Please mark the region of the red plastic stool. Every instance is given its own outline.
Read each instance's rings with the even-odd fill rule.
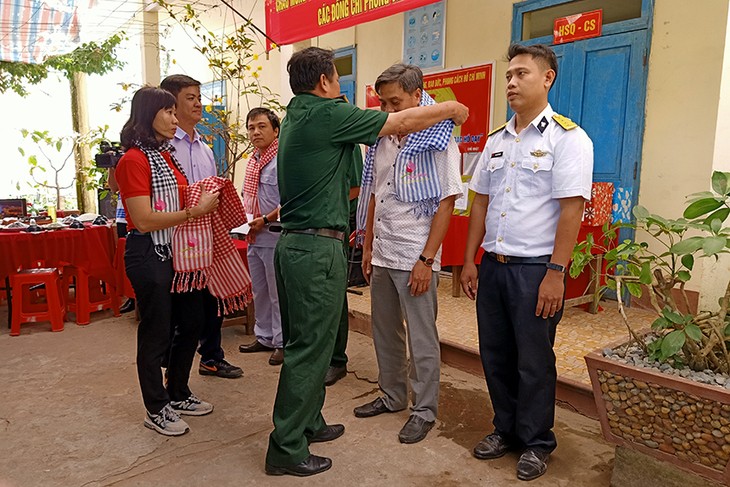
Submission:
[[[84,269],[68,265],[64,268],[63,281],[63,289],[66,300],[66,312],[75,312],[77,325],[86,325],[90,323],[90,313],[107,309],[111,309],[116,317],[120,316],[119,306],[119,299],[114,286],[107,283],[102,287],[102,281],[89,275]],[[68,296],[72,279],[75,284],[75,292],[73,297]]]
[[[11,275],[10,282],[13,290],[12,297],[12,307],[11,336],[20,336],[20,325],[27,322],[50,321],[52,331],[63,331],[64,327],[65,309],[61,286],[61,278],[57,268],[36,268],[23,270]],[[35,293],[30,288],[41,284],[45,286],[45,302],[34,301],[33,297]]]

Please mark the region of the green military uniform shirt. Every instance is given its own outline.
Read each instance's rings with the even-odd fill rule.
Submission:
[[[348,225],[350,176],[355,165],[355,144],[373,145],[387,119],[388,113],[372,110],[362,110],[340,99],[328,99],[309,94],[299,94],[292,99],[287,108],[287,114],[282,123],[279,141],[278,160],[278,174],[281,203],[280,217],[283,228],[289,230],[312,228],[327,228],[346,231]],[[306,158],[299,155],[306,154]]]

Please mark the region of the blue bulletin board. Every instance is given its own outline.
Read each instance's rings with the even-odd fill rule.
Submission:
[[[445,27],[446,0],[444,0],[405,12],[404,19],[403,62],[407,64],[413,64],[418,66],[423,70],[440,69],[444,67]]]

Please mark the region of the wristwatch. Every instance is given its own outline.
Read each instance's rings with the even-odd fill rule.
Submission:
[[[264,225],[268,225],[270,222],[268,218],[267,219],[267,215],[263,215],[262,217]]]
[[[419,260],[423,262],[427,267],[431,267],[434,263],[434,259],[432,258],[427,258],[421,254],[419,256]]]
[[[563,274],[566,273],[566,267],[562,265],[555,263],[549,262],[545,264],[547,268],[553,270],[563,273]]]

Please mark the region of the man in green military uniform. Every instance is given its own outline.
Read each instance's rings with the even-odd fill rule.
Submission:
[[[333,354],[325,378],[325,386],[334,385],[337,381],[346,376],[348,359],[346,352],[349,330],[349,319],[347,295],[345,295],[341,317],[336,336]],[[354,218],[357,210],[357,204],[361,181],[363,163],[361,150],[359,145],[354,145],[354,166],[350,169],[349,213],[347,235],[355,228]],[[353,266],[351,262],[353,255],[349,245],[349,239],[346,238],[344,244],[345,251],[348,258],[347,287],[351,285],[349,281]]]
[[[359,109],[338,98],[340,94],[339,76],[334,65],[334,51],[311,47],[294,54],[287,64],[291,89],[296,96],[291,100],[281,127],[278,158],[282,235],[274,252],[284,340],[284,358],[273,413],[274,430],[271,434],[266,459],[266,474],[308,476],[328,470],[332,464],[331,459],[310,454],[308,443],[331,441],[344,434],[344,425],[327,425],[321,413],[325,395],[324,378],[331,359],[346,292],[347,261],[343,244],[348,223],[349,172],[354,164],[354,144],[373,144],[378,136],[416,132],[448,118],[461,125],[468,116],[468,107],[453,101],[391,113]]]

